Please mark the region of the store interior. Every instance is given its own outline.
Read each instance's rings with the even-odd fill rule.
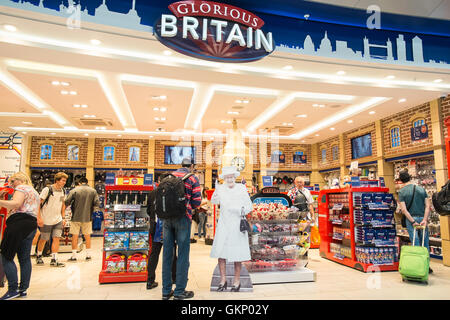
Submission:
[[[297,244],[295,256],[306,247],[299,245],[302,231],[308,233],[307,257],[286,272],[298,272],[291,277],[276,275],[273,280],[258,269],[265,266],[247,263],[246,268],[257,273],[259,283],[249,292],[241,292],[238,299],[433,299],[447,299],[450,286],[450,242],[447,221],[432,209],[429,221],[431,267],[434,271],[427,286],[403,282],[398,272],[398,253],[380,250],[384,262],[363,259],[368,230],[356,225],[358,217],[352,206],[359,192],[350,193],[346,186],[351,180],[351,167],[357,165],[358,181],[367,187],[362,193],[398,197],[398,174],[407,168],[415,183],[423,187],[431,198],[449,179],[450,144],[446,121],[450,115],[450,72],[444,67],[357,60],[277,50],[260,60],[248,63],[221,63],[188,57],[165,46],[150,32],[84,21],[81,28],[69,28],[65,17],[49,14],[44,7],[33,11],[9,5],[0,3],[0,125],[2,143],[12,136],[20,147],[20,170],[28,173],[37,192],[53,181],[54,174],[63,170],[69,177],[65,188],[68,193],[81,177],[86,177],[99,194],[101,218],[93,232],[93,261],[83,261],[55,270],[46,265],[34,267],[28,299],[47,300],[70,299],[161,299],[161,288],[146,291],[144,265],[150,250],[146,215],[147,195],[162,174],[179,169],[180,159],[187,155],[195,159],[196,173],[202,188],[208,188],[210,198],[224,166],[236,165],[242,175],[235,181],[245,184],[251,196],[259,195],[267,187],[275,188],[269,193],[273,198],[285,194],[294,186],[295,177],[302,177],[314,196],[315,215],[313,219],[322,240],[313,246],[309,229],[298,229],[296,219],[277,218],[290,232],[281,235],[260,217],[251,222],[276,233],[266,237],[295,237],[292,243],[287,240],[284,247]],[[236,294],[210,291],[211,279],[217,260],[208,257],[221,210],[213,206],[206,221],[206,239],[199,239],[193,223],[188,289],[195,291],[195,299],[236,299]],[[396,250],[410,238],[391,208],[383,208],[392,215],[385,230],[383,246]],[[252,260],[265,262],[269,270],[280,271],[277,261],[288,261],[286,248],[265,259],[261,246],[272,249],[278,246],[261,237],[253,242]],[[330,29],[325,29],[314,45],[317,49],[326,50],[337,45]],[[60,251],[62,259],[69,258],[70,249],[69,220]],[[134,233],[137,240],[122,247],[114,242],[119,235]],[[122,266],[119,271],[107,271],[108,260]],[[412,15],[405,7],[403,11],[397,8],[391,14]],[[127,269],[125,259],[135,262],[135,270]],[[161,268],[159,264],[155,279],[161,284]],[[369,265],[376,265],[381,272],[374,275]],[[127,274],[122,282],[114,273]],[[79,255],[83,256],[84,247],[80,242]],[[298,42],[302,46],[307,43],[303,36]],[[389,231],[395,232],[393,238],[388,240]],[[348,221],[350,203],[352,221]]]

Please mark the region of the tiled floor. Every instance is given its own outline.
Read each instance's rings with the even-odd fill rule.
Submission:
[[[396,299],[450,299],[450,267],[444,267],[441,261],[432,259],[431,265],[435,272],[430,277],[428,285],[402,282],[399,272],[387,272],[376,274],[366,274],[338,264],[319,257],[318,250],[310,250],[310,261],[308,267],[317,272],[317,282],[264,285],[256,285],[252,293],[210,292],[211,277],[217,261],[209,257],[211,247],[199,242],[191,246],[189,281],[187,289],[195,292],[195,299],[207,299],[211,300],[222,299],[247,299],[258,300],[271,299],[275,300],[336,299],[368,299],[372,300],[381,299],[391,300]],[[161,299],[161,286],[147,291],[144,283],[99,284],[98,279],[102,261],[101,254],[102,238],[93,238],[93,259],[89,262],[84,261],[85,251],[79,253],[79,263],[66,263],[66,268],[53,268],[49,266],[50,258],[44,258],[45,266],[36,266],[34,259],[32,277],[27,299],[46,300],[76,300],[80,299],[105,300],[122,300]],[[161,285],[161,263],[157,270],[157,280]],[[59,254],[63,262],[69,258],[71,254]]]

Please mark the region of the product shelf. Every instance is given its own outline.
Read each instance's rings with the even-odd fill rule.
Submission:
[[[319,194],[319,221],[321,241],[320,248],[320,255],[324,258],[364,272],[369,272],[373,270],[386,271],[391,271],[398,270],[398,263],[395,258],[395,243],[386,242],[377,244],[357,241],[356,228],[373,228],[377,230],[388,229],[393,229],[394,225],[390,223],[379,224],[375,223],[356,223],[354,209],[362,210],[363,205],[356,206],[354,202],[354,194],[372,194],[376,195],[389,193],[389,189],[382,187],[365,187],[357,188],[352,187],[348,188],[322,190]],[[365,263],[361,262],[361,251],[367,248],[369,250],[377,250],[385,255],[384,259],[376,260],[381,262],[388,261],[392,252],[392,261],[384,264],[370,263]],[[334,230],[339,227],[339,232],[346,230],[350,232],[350,236],[347,240],[347,247],[340,244],[346,238],[337,236]],[[342,218],[350,218],[346,222],[349,228],[344,228],[338,223],[342,215],[349,214]],[[381,205],[377,208],[379,212],[389,210],[389,206]],[[342,211],[342,208],[348,208],[348,213]],[[385,221],[390,222],[386,217]],[[331,214],[334,218],[330,218]]]
[[[105,214],[111,222],[111,227],[104,227],[104,233],[102,269],[99,274],[99,284],[112,283],[143,282],[147,282],[147,272],[146,268],[147,260],[152,248],[152,242],[149,234],[148,223],[145,212],[139,203],[126,203],[127,198],[121,200],[126,201],[120,204],[118,198],[110,197],[108,195],[116,195],[123,192],[132,194],[143,193],[150,191],[154,188],[150,186],[119,186],[115,185],[105,187],[106,195],[105,202],[111,201],[105,205]],[[114,227],[118,225],[123,226],[123,219],[130,219],[127,217],[117,217],[126,212],[133,216],[135,225],[139,222],[140,227]],[[128,242],[131,238],[131,233],[136,233],[134,240],[133,247],[137,244],[145,244],[145,247],[137,248],[130,248]],[[105,235],[111,236],[107,248],[105,248]],[[131,272],[125,271],[115,272],[119,270],[145,270],[141,272]],[[146,201],[142,199],[144,207]],[[120,223],[117,225],[118,219]]]

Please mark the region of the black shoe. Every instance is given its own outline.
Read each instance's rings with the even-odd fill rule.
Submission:
[[[5,293],[0,299],[1,300],[11,300],[16,298],[20,296],[19,292],[17,291],[15,291],[11,292],[9,291]]]
[[[241,287],[241,283],[238,283],[240,284],[236,287],[235,285],[232,286],[231,291],[232,292],[239,292],[239,291]]]
[[[50,263],[50,266],[57,267],[65,267],[65,264],[63,263],[59,263],[61,262],[56,261],[56,259],[52,259]]]
[[[147,290],[150,290],[157,287],[158,286],[158,282],[147,282]]]
[[[433,272],[433,271],[430,267],[429,269],[429,274],[432,274]]]
[[[174,292],[173,290],[167,295],[162,295],[162,300],[168,300],[173,296]]]
[[[28,297],[27,296],[27,291],[26,290],[20,291],[19,289],[19,297],[22,298]]]
[[[227,289],[227,282],[223,283],[225,284],[219,284],[218,288],[217,289],[218,292],[226,291]]]
[[[43,262],[42,256],[37,256],[36,260],[36,264],[39,265],[44,265],[44,260]]]
[[[85,260],[88,261],[89,261],[93,258],[91,256],[87,256]]]
[[[75,262],[78,260],[76,258],[72,257],[71,257],[66,261],[71,262]]]
[[[190,239],[190,243],[195,243],[198,241],[195,239]]]
[[[185,291],[180,295],[174,295],[174,300],[180,300],[189,299],[194,297],[194,292],[192,291]]]

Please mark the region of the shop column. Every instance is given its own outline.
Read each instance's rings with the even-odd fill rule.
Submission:
[[[394,169],[393,163],[386,162],[384,159],[384,141],[382,123],[380,119],[375,122],[376,139],[377,155],[377,159],[378,177],[383,177],[385,180],[386,187],[389,188],[390,192],[393,193],[395,192]]]
[[[345,159],[345,141],[344,134],[340,134],[339,137],[339,153],[340,173],[340,180],[341,184],[343,183],[343,179],[348,173],[348,169],[346,168]]]
[[[95,151],[95,138],[88,138],[88,149],[87,154],[86,173],[86,177],[88,181],[89,186],[94,187],[95,183],[94,167]]]
[[[267,176],[267,148],[268,140],[265,138],[260,138],[259,143],[259,151],[258,155],[260,160],[260,172],[258,184],[260,189],[264,188],[263,187],[263,176]]]
[[[447,130],[443,125],[442,116],[440,112],[441,106],[441,99],[437,99],[430,102],[431,124],[432,128],[433,142],[435,165],[436,177],[437,191],[440,191],[441,187],[445,184],[448,179],[448,169],[446,166],[446,154],[444,134],[444,130]]]
[[[310,179],[310,185],[313,186],[318,183],[320,188],[322,188],[323,187],[325,182],[322,176],[319,172],[319,145],[314,143],[311,147],[312,161],[312,171]]]
[[[149,139],[148,150],[148,158],[147,173],[149,174],[153,174],[153,177],[155,181],[155,160],[156,154],[155,139],[151,138]]]
[[[28,136],[23,138],[22,152],[21,157],[21,163],[25,161],[24,170],[24,171],[27,175],[27,176],[31,178],[31,168],[30,170],[31,164],[31,154],[32,140],[32,136]]]
[[[210,141],[206,143],[205,154],[205,164],[204,183],[204,187],[209,188],[207,189],[212,189],[212,167],[213,159],[212,155],[213,147],[213,143]]]

